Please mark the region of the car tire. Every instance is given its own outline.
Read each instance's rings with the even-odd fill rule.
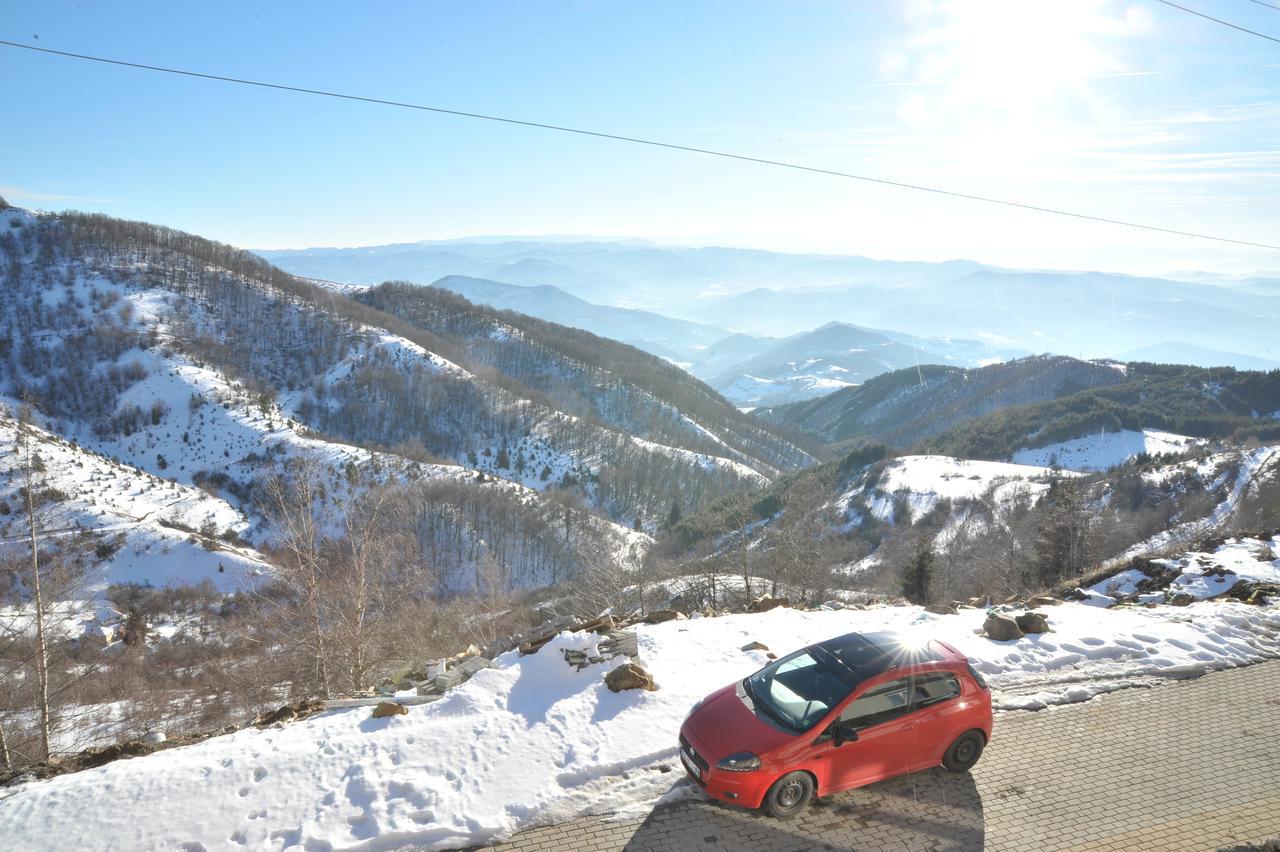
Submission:
[[[769,814],[778,819],[788,819],[797,815],[807,806],[814,794],[814,780],[807,772],[795,771],[782,776],[771,786],[764,798],[764,807]]]
[[[962,734],[953,742],[944,755],[942,763],[943,767],[951,772],[958,773],[966,772],[977,762],[981,755],[985,744],[984,736],[975,729]]]

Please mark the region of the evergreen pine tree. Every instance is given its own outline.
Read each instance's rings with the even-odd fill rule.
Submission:
[[[922,536],[917,546],[906,565],[903,574],[902,595],[913,604],[924,605],[930,602],[931,585],[933,573],[934,553],[932,543],[927,537]]]

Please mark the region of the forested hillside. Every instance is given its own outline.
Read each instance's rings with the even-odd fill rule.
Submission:
[[[755,415],[766,421],[801,430],[830,443],[870,440],[907,448],[958,423],[1009,407],[1066,396],[1087,388],[1105,387],[1126,381],[1125,373],[1117,366],[1057,356],[1037,356],[972,369],[933,365],[898,370],[814,400],[755,411]]]
[[[53,433],[145,473],[206,489],[248,517],[245,538],[261,547],[272,547],[277,532],[260,507],[264,483],[304,460],[322,466],[320,496],[332,529],[341,524],[344,505],[375,486],[431,481],[404,493],[434,507],[417,538],[433,589],[475,588],[479,564],[495,559],[504,586],[515,588],[565,579],[606,552],[622,559],[631,534],[606,519],[649,529],[733,488],[755,486],[810,460],[806,452],[771,428],[741,414],[700,383],[668,364],[624,345],[528,318],[480,308],[449,294],[387,286],[360,303],[280,271],[254,255],[167,228],[84,214],[36,215],[10,208],[0,231],[5,307],[0,320],[0,396],[31,403],[34,420]],[[573,539],[588,529],[605,536],[599,545]],[[480,545],[442,547],[439,543],[471,537]],[[534,535],[539,526],[555,522],[559,535]],[[600,524],[572,519],[601,513]],[[544,552],[557,539],[570,545]]]
[[[974,369],[930,366],[900,370],[815,400],[754,412],[765,421],[805,431],[832,444],[872,439],[893,446],[969,458],[1007,459],[1020,449],[1039,447],[1101,431],[1156,429],[1201,438],[1256,437],[1266,440],[1280,435],[1280,373],[1142,363],[1089,362],[1060,356],[1040,356]]]
[[[1192,437],[1243,440],[1250,437],[1266,440],[1280,439],[1280,371],[1264,372],[1141,363],[1125,364],[1124,381],[1024,405],[1008,407],[956,425],[920,443],[923,450],[986,459],[1008,458],[1019,449],[1043,446],[1102,431],[1157,429]]]

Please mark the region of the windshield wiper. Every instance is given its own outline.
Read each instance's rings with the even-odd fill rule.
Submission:
[[[793,731],[799,730],[796,724],[788,719],[779,711],[767,702],[758,697],[751,686],[750,677],[743,680],[744,691],[752,700],[754,706],[760,709],[783,727]]]

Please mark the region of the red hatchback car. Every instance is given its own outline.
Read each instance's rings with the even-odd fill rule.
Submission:
[[[964,655],[942,642],[911,643],[889,633],[850,634],[813,645],[781,658],[743,680],[714,692],[695,705],[681,727],[679,739],[681,759],[689,775],[714,798],[749,808],[765,807],[774,817],[787,818],[799,813],[815,794],[826,795],[942,764],[948,771],[963,772],[975,764],[991,737],[992,714],[989,688]]]

